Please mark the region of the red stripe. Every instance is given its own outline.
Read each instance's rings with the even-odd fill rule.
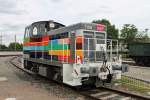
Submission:
[[[70,56],[58,56],[58,60],[61,61],[67,62],[70,63],[75,63],[75,60],[71,59]],[[81,61],[82,61],[82,60],[81,59]]]
[[[58,56],[58,60],[61,61],[66,60],[70,58],[69,56]]]
[[[22,44],[25,46],[48,46],[48,41],[44,41],[46,42],[29,42]]]
[[[82,38],[83,40],[82,36],[77,36],[76,39],[76,43],[82,43]]]
[[[42,41],[49,41],[49,36],[43,36],[42,39]]]

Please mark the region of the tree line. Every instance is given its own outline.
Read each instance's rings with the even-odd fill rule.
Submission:
[[[3,51],[19,51],[23,50],[23,44],[17,42],[13,42],[11,43],[7,46],[3,44],[1,45],[0,46],[0,50]]]

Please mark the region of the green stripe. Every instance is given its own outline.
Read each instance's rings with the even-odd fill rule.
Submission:
[[[45,46],[24,46],[24,50],[36,50],[34,49],[41,51],[42,50],[46,51],[51,50],[63,50],[63,45],[57,44],[53,45],[52,44],[52,48],[51,45]],[[64,50],[68,50],[69,48],[68,44],[64,44]]]
[[[63,45],[57,44],[56,45],[52,45],[52,50],[63,50]],[[66,44],[64,44],[64,50],[68,50],[69,46]]]
[[[47,46],[44,47],[44,50],[63,50],[63,45],[57,44],[54,45],[53,44],[51,49],[51,45]],[[64,44],[64,50],[68,50],[69,48],[70,47],[66,44]]]

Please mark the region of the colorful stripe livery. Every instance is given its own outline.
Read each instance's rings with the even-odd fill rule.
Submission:
[[[42,58],[51,60],[56,61],[66,62],[70,63],[74,63],[75,61],[75,59],[71,59],[70,54],[71,53],[70,46],[71,43],[70,38],[58,39],[51,40],[49,36],[43,36],[45,37],[35,38],[26,38],[24,42],[24,52],[28,52],[31,58]],[[81,36],[79,36],[78,38],[77,36],[76,43],[76,56],[80,56],[80,57],[82,61],[83,54],[82,49],[82,40],[83,40]]]

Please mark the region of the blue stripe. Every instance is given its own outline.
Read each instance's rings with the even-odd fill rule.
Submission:
[[[58,41],[56,40],[51,40],[50,42],[49,40],[49,44],[51,42],[53,45],[58,44]]]
[[[40,51],[44,50],[44,46],[27,46],[29,47],[24,47],[23,50],[33,50]]]

